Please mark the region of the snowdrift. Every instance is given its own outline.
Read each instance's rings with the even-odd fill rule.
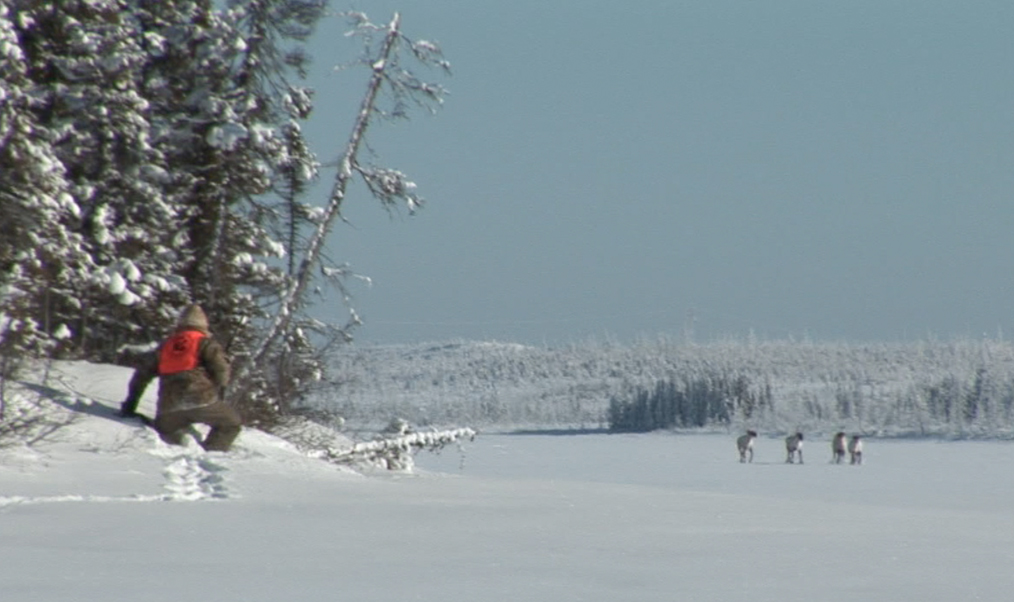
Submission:
[[[283,429],[285,438],[245,427],[231,452],[206,452],[190,437],[184,447],[166,445],[153,430],[134,419],[123,419],[116,414],[132,373],[127,368],[83,362],[55,362],[34,368],[5,386],[4,423],[6,431],[0,439],[0,475],[5,483],[0,505],[69,501],[158,501],[224,499],[234,494],[222,476],[227,470],[232,475],[274,473],[331,478],[335,475],[354,478],[374,468],[412,471],[412,455],[420,449],[435,449],[475,435],[471,428],[440,432],[407,432],[358,443],[337,431],[297,419]],[[138,410],[153,416],[157,386],[146,391]],[[59,466],[58,479],[35,480],[35,474]],[[198,426],[199,434],[207,434],[204,426]]]

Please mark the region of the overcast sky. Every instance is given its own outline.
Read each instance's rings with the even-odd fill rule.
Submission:
[[[389,216],[357,186],[344,207],[352,226],[336,226],[331,253],[373,279],[372,287],[354,286],[356,308],[365,321],[357,340],[381,343],[471,339],[560,344],[592,338],[626,341],[659,333],[705,341],[721,337],[804,338],[816,340],[885,341],[1014,335],[1014,3],[909,1],[597,0],[382,0],[355,4],[375,21],[386,21],[398,9],[406,35],[438,42],[453,65],[453,77],[430,74],[451,91],[442,111],[378,129],[372,141],[380,163],[406,171],[428,202],[419,214]],[[310,138],[323,161],[335,160],[345,141],[368,74],[361,70],[330,74],[328,67],[355,56],[341,20],[322,25],[311,46],[317,66],[311,82],[318,91]],[[325,302],[325,315],[342,316],[338,299]],[[335,174],[329,169],[317,194],[324,199]]]

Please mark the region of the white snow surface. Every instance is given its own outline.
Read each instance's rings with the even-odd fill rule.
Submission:
[[[1014,588],[1014,478],[1014,444],[993,442],[867,439],[863,466],[830,465],[830,435],[807,434],[806,464],[787,465],[781,436],[760,433],[753,464],[739,464],[734,434],[482,434],[461,453],[420,454],[414,473],[359,473],[308,457],[283,440],[247,429],[229,454],[165,446],[149,429],[112,416],[131,374],[126,369],[82,363],[58,363],[44,386],[25,376],[21,398],[40,396],[55,417],[75,419],[39,443],[0,448],[0,578],[3,601],[278,601],[285,600],[598,601],[711,600],[755,602],[794,600],[1006,600]],[[151,391],[141,408],[150,412]]]

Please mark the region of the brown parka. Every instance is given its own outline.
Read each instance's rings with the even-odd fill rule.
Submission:
[[[204,335],[199,341],[196,368],[170,374],[159,374],[160,354],[171,336],[154,351],[144,355],[130,381],[127,398],[121,406],[121,414],[127,416],[136,415],[136,408],[143,393],[152,380],[159,378],[158,400],[154,425],[165,440],[171,443],[182,443],[182,429],[194,423],[207,424],[213,428],[204,444],[208,449],[211,441],[214,449],[227,449],[240,430],[241,420],[238,414],[222,400],[222,393],[230,380],[230,364],[222,346],[211,336],[207,317],[199,305],[193,304],[184,309],[172,334],[188,331],[196,331]]]

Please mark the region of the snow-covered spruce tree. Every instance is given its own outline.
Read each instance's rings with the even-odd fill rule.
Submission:
[[[244,87],[240,71],[246,44],[233,15],[204,0],[137,1],[135,10],[148,58],[142,76],[143,93],[150,104],[152,145],[163,150],[169,178],[161,184],[164,198],[178,213],[171,223],[181,242],[175,270],[189,299],[201,303],[209,314],[214,332],[234,351],[248,335],[247,328],[257,317],[259,310],[250,293],[243,291],[244,285],[276,280],[277,276],[254,259],[271,252],[269,239],[247,217],[248,200],[269,190],[274,163],[272,123],[263,119],[262,101]]]
[[[68,326],[76,317],[74,303],[80,283],[88,278],[92,264],[76,225],[82,211],[73,195],[68,172],[58,156],[56,146],[72,126],[56,117],[55,99],[49,94],[51,88],[38,80],[58,77],[45,64],[46,44],[41,41],[42,33],[33,33],[38,27],[37,15],[25,8],[33,3],[15,2],[0,5],[0,349],[6,373],[15,359],[47,355],[53,352],[54,342],[69,336]]]
[[[39,247],[27,247],[19,266],[22,270],[37,263],[44,266],[45,275],[31,276],[37,285],[45,285],[46,297],[32,301],[33,312],[45,335],[60,342],[55,352],[108,361],[120,344],[145,342],[161,333],[173,313],[171,308],[188,298],[174,272],[180,242],[169,225],[175,220],[176,210],[162,201],[161,186],[167,174],[161,153],[149,143],[148,103],[137,86],[147,57],[137,39],[135,14],[122,2],[63,1],[57,4],[15,0],[8,10],[33,102],[17,108],[18,118],[32,124],[32,137],[51,160],[49,169],[63,179],[59,206],[52,209],[52,219],[39,219],[30,224],[34,236],[53,241],[52,251],[42,258]],[[4,190],[22,197],[28,207],[47,205],[46,197],[17,182],[5,182]]]
[[[34,222],[39,216],[28,199],[40,195],[47,184],[52,185],[53,179],[30,173],[31,167],[39,167],[43,162],[34,160],[33,153],[38,152],[31,140],[32,124],[24,107],[30,100],[28,93],[30,82],[25,71],[24,59],[8,6],[0,4],[0,217],[0,287],[0,382],[14,375],[20,359],[32,347],[45,341],[31,315],[33,281],[20,266],[30,244],[29,230],[24,224]],[[61,180],[52,190],[57,197],[64,184]],[[29,186],[41,185],[37,191],[31,192]]]
[[[260,250],[260,256],[275,256],[283,259],[270,267],[262,262],[251,261],[243,278],[243,292],[254,303],[256,327],[245,329],[245,336],[234,341],[234,354],[242,367],[249,361],[249,350],[261,328],[278,309],[280,297],[292,281],[296,260],[305,249],[305,233],[312,228],[313,215],[319,212],[303,200],[307,185],[317,177],[319,164],[303,137],[301,126],[312,110],[311,91],[292,83],[292,76],[303,78],[309,60],[299,42],[306,40],[323,14],[325,4],[317,0],[258,0],[247,2],[232,2],[230,16],[246,42],[236,68],[236,81],[258,109],[252,116],[275,127],[270,137],[261,136],[263,149],[269,156],[273,167],[269,194],[251,198],[237,229],[246,229],[246,240],[267,240],[271,248]],[[350,337],[341,327],[306,318],[304,304],[299,307],[289,328],[251,377],[242,379],[242,386],[234,389],[234,397],[243,401],[248,419],[262,422],[287,409],[306,385],[319,377],[323,367],[322,355],[332,342]]]
[[[55,88],[52,93],[66,105],[66,118],[73,123],[73,130],[57,146],[57,154],[72,176],[72,193],[82,208],[79,230],[94,265],[90,278],[83,282],[77,295],[80,316],[73,338],[81,355],[105,361],[113,361],[122,345],[147,342],[160,336],[175,313],[173,309],[186,302],[187,295],[176,269],[180,261],[181,236],[175,229],[165,227],[178,221],[181,208],[162,192],[169,173],[164,148],[151,143],[150,103],[145,97],[141,75],[150,61],[135,13],[123,2],[80,2],[65,2],[54,18],[66,19],[72,43],[54,61],[68,80],[65,89]]]

